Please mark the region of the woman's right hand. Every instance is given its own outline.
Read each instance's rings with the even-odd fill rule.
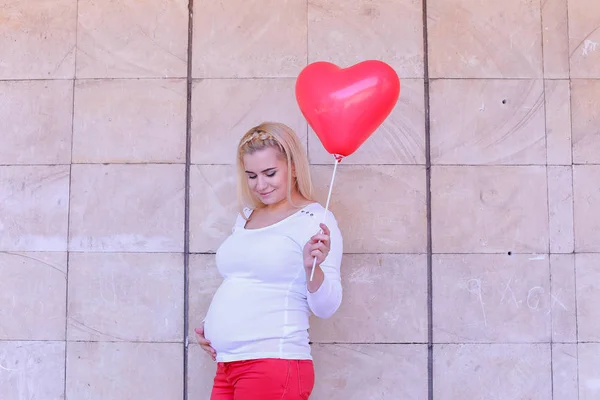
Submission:
[[[205,338],[204,333],[204,323],[203,323],[200,328],[195,328],[195,331],[197,335],[197,341],[198,343],[205,352],[210,355],[214,362],[215,360],[216,362],[216,352],[210,345],[210,341]]]

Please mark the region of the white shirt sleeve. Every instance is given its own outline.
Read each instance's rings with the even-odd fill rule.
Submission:
[[[327,257],[320,266],[324,273],[324,280],[322,284],[316,292],[312,293],[307,290],[307,298],[309,307],[315,316],[325,319],[331,317],[338,309],[341,304],[343,292],[340,273],[343,250],[343,238],[334,215],[329,211],[324,224],[330,229],[330,238],[331,242],[330,251]],[[311,234],[311,236],[319,231],[318,225],[322,220],[322,215],[315,215],[315,220],[317,223],[317,230]]]

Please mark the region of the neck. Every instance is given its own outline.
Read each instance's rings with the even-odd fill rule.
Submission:
[[[290,209],[294,207],[294,205],[302,204],[305,199],[303,197],[297,190],[293,190],[291,194],[292,203],[291,204],[287,197],[281,201],[275,204],[266,205],[265,209],[271,212],[279,212]]]

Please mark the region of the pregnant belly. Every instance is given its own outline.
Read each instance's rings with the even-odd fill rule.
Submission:
[[[205,322],[205,337],[211,342],[211,346],[219,353],[234,353],[241,350],[244,344],[254,342],[263,338],[261,332],[270,331],[263,321],[268,313],[263,307],[268,304],[265,292],[257,290],[244,282],[225,281],[217,291],[214,296],[207,314]]]
[[[217,291],[214,296],[205,319],[205,337],[211,342],[211,346],[219,353],[232,355],[250,351],[276,351],[282,337],[295,334],[298,329],[306,331],[308,323],[308,317],[307,310],[298,299],[296,294],[284,292],[279,289],[271,288],[255,283],[233,280],[226,280]]]

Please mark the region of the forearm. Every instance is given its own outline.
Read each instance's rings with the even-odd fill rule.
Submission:
[[[322,243],[329,242],[329,246],[312,246],[306,242],[304,258],[304,264],[306,276],[307,298],[309,307],[314,315],[320,318],[328,318],[332,316],[340,306],[342,299],[342,288],[340,272],[343,252],[343,239],[336,220],[333,215],[329,215],[328,221],[328,225],[323,224],[319,226],[324,234],[329,236],[329,239],[318,237],[307,239],[310,241],[318,240]],[[326,257],[322,260],[322,256],[318,257],[317,265],[315,268],[313,279],[310,279],[314,260],[311,247],[318,247],[322,254]],[[323,216],[317,216],[319,218],[324,220]]]

